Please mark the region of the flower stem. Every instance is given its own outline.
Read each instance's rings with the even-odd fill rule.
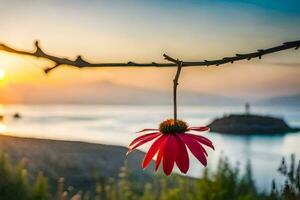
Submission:
[[[173,81],[173,98],[174,114],[174,120],[176,123],[177,117],[177,91],[178,81],[182,67],[182,62],[178,61],[177,64],[177,71],[175,77]]]

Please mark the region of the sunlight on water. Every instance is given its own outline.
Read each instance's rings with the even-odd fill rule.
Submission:
[[[135,132],[144,128],[156,128],[161,121],[172,116],[172,106],[103,106],[99,105],[91,106],[76,105],[28,106],[17,105],[19,106],[6,106],[2,109],[5,115],[5,125],[0,126],[0,130],[4,131],[8,134],[18,136],[56,139],[67,140],[75,140],[106,144],[126,146],[138,135]],[[300,140],[300,133],[271,136],[242,136],[226,135],[215,133],[203,133],[215,143],[216,151],[209,151],[209,167],[214,169],[217,165],[220,156],[227,156],[234,166],[238,164],[242,167],[249,161],[251,162],[256,183],[262,189],[269,189],[272,179],[282,180],[276,171],[281,160],[282,156],[290,156],[291,153],[295,153],[296,157],[300,158],[300,150],[298,147]],[[239,113],[243,112],[243,107],[233,106],[220,107],[198,106],[183,106],[179,108],[179,117],[194,126],[208,124],[212,119],[231,113]],[[272,107],[254,107],[252,112],[263,114],[268,114],[283,117],[291,126],[300,126],[300,108],[277,107],[275,111]],[[193,157],[191,160],[191,169],[187,175],[198,177],[202,174],[203,168]],[[21,113],[22,119],[13,119],[13,114],[17,112]],[[140,149],[145,151],[150,147],[150,143]]]
[[[0,104],[0,134],[5,132],[6,131],[6,127],[4,123],[3,122],[3,116],[4,110],[3,105]]]
[[[0,122],[0,133],[4,133],[6,130],[6,126],[4,124]]]

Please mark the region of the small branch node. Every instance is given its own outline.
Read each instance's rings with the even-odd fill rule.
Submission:
[[[37,39],[34,44],[36,48],[35,53],[34,53],[37,57],[41,57],[45,56],[45,54],[42,50],[39,45],[39,41]]]
[[[54,65],[56,66],[46,68],[45,67],[44,72],[46,75],[50,73],[51,71],[61,65],[59,64]]]
[[[82,57],[83,56],[78,55],[74,63],[79,67],[81,67],[85,65],[89,64],[89,63],[85,61]]]
[[[39,41],[37,39],[34,43],[34,44],[36,48],[40,48],[39,45]]]
[[[164,58],[165,59],[176,64],[176,65],[180,65],[178,64],[182,65],[182,61],[178,60],[180,59],[175,59],[165,54],[163,54]]]

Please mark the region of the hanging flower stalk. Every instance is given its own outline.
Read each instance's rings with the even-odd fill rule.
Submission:
[[[210,140],[203,136],[191,134],[192,131],[201,132],[210,130],[207,126],[193,127],[189,127],[186,122],[177,119],[177,91],[178,81],[180,74],[182,66],[182,62],[174,59],[166,55],[164,55],[166,59],[177,64],[177,71],[175,77],[173,81],[173,95],[174,115],[174,119],[169,119],[165,121],[160,124],[158,129],[145,129],[138,132],[138,133],[147,132],[147,134],[138,137],[130,143],[129,148],[127,155],[142,145],[155,139],[145,156],[142,164],[142,168],[145,169],[151,162],[155,155],[156,155],[155,171],[157,171],[162,161],[163,164],[163,170],[166,175],[170,175],[173,170],[175,163],[179,169],[183,173],[187,173],[189,166],[189,157],[187,149],[189,149],[196,158],[203,166],[207,166],[207,158],[208,154],[203,146],[205,146],[214,149],[213,143]]]

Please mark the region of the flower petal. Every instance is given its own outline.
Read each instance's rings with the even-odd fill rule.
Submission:
[[[138,137],[132,141],[129,145],[129,147],[130,147],[136,143],[141,141],[142,140],[149,138],[155,137],[154,138],[158,136],[160,133],[161,132],[152,132],[154,133],[149,133]]]
[[[187,173],[187,172],[189,168],[189,158],[187,150],[185,145],[181,139],[177,136],[175,134],[175,139],[176,137],[178,147],[177,148],[177,154],[176,159],[175,161],[178,167],[182,173]]]
[[[147,167],[152,160],[154,156],[161,147],[162,146],[164,145],[164,141],[165,141],[167,137],[166,135],[164,135],[160,136],[157,140],[155,140],[149,149],[147,153],[144,158],[142,165],[142,167],[143,169]]]
[[[201,150],[206,156],[207,158],[208,156],[208,154],[204,147],[200,144],[202,143],[198,143],[201,145],[199,147]],[[197,143],[198,141],[193,138],[191,139],[194,139]]]
[[[200,127],[189,127],[187,130],[189,131],[190,130],[202,132],[202,131],[206,131],[210,130],[210,128],[206,126],[202,126]]]
[[[155,168],[156,173],[158,169],[162,159],[165,145],[165,141],[167,140],[165,140],[161,143],[160,147],[161,146],[157,154],[156,162],[155,167]]]
[[[199,142],[200,143],[205,145],[213,149],[214,151],[214,148],[213,144],[208,138],[198,135],[191,134],[185,133],[188,135]]]
[[[154,139],[160,135],[160,134],[156,135],[154,136],[156,137],[152,136],[154,137],[149,137],[144,139],[132,146],[130,146],[128,152],[127,151],[126,156],[136,149],[137,148],[142,145]]]
[[[204,148],[202,147],[200,143],[197,142],[197,141],[190,137],[186,134],[178,134],[179,138],[186,144],[194,156],[205,166],[207,166],[207,160],[204,152],[203,151]]]
[[[166,140],[164,147],[165,148],[163,154],[163,167],[164,173],[168,176],[170,175],[173,169],[177,154],[177,141],[175,137],[175,136],[170,134]]]
[[[158,131],[158,129],[144,129],[138,132],[136,133],[139,133],[149,131]]]

